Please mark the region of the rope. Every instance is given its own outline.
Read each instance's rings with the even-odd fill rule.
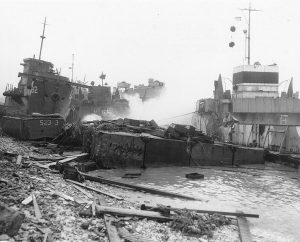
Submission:
[[[186,116],[197,112],[190,112],[192,113],[188,113],[181,115],[171,117],[158,120],[156,121],[159,121],[171,119],[175,118],[180,117]]]

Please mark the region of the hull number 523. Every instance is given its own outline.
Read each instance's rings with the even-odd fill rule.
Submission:
[[[58,120],[40,120],[40,126],[49,126],[53,125],[58,126],[59,123]]]

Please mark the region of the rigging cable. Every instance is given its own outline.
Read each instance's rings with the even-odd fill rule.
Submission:
[[[194,112],[196,111],[192,112],[181,115],[171,117],[158,120],[156,121],[159,121],[171,119],[185,116],[195,113],[197,112]]]

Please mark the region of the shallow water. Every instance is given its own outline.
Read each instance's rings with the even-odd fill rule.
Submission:
[[[268,165],[264,166],[259,166],[235,169],[216,167],[218,169],[191,167],[148,168],[142,171],[141,177],[133,179],[122,179],[121,177],[124,173],[133,171],[120,169],[104,171],[97,171],[96,174],[119,179],[122,181],[150,186],[166,191],[174,192],[199,198],[202,201],[189,201],[178,199],[166,198],[143,193],[130,193],[130,200],[135,201],[144,202],[151,205],[158,203],[173,206],[173,207],[206,209],[210,210],[231,211],[241,210],[246,213],[254,213],[259,214],[260,218],[248,218],[253,239],[257,241],[300,241],[300,172],[296,170],[276,165]],[[205,175],[204,180],[191,180],[184,177],[186,173],[197,172]]]

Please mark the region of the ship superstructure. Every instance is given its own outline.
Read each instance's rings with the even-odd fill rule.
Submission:
[[[215,82],[214,99],[202,99],[197,101],[196,111],[192,119],[192,124],[199,129],[221,141],[242,145],[268,148],[279,153],[290,152],[296,153],[300,152],[300,101],[298,92],[293,93],[293,80],[291,79],[287,92],[279,93],[279,68],[276,64],[268,65],[261,65],[258,61],[252,65],[242,65],[238,66],[233,69],[232,84],[232,95],[229,90],[224,91],[221,74]],[[248,53],[248,61],[250,64],[250,53]],[[249,8],[249,17],[251,8]]]
[[[130,83],[124,82],[122,82],[118,83],[117,87],[118,91],[120,94],[121,98],[126,98],[126,96],[138,95],[138,96],[143,102],[153,98],[157,98],[158,97],[163,93],[165,86],[166,85],[162,82],[149,77],[148,81],[148,85],[147,86],[143,84],[136,85],[132,88]]]

